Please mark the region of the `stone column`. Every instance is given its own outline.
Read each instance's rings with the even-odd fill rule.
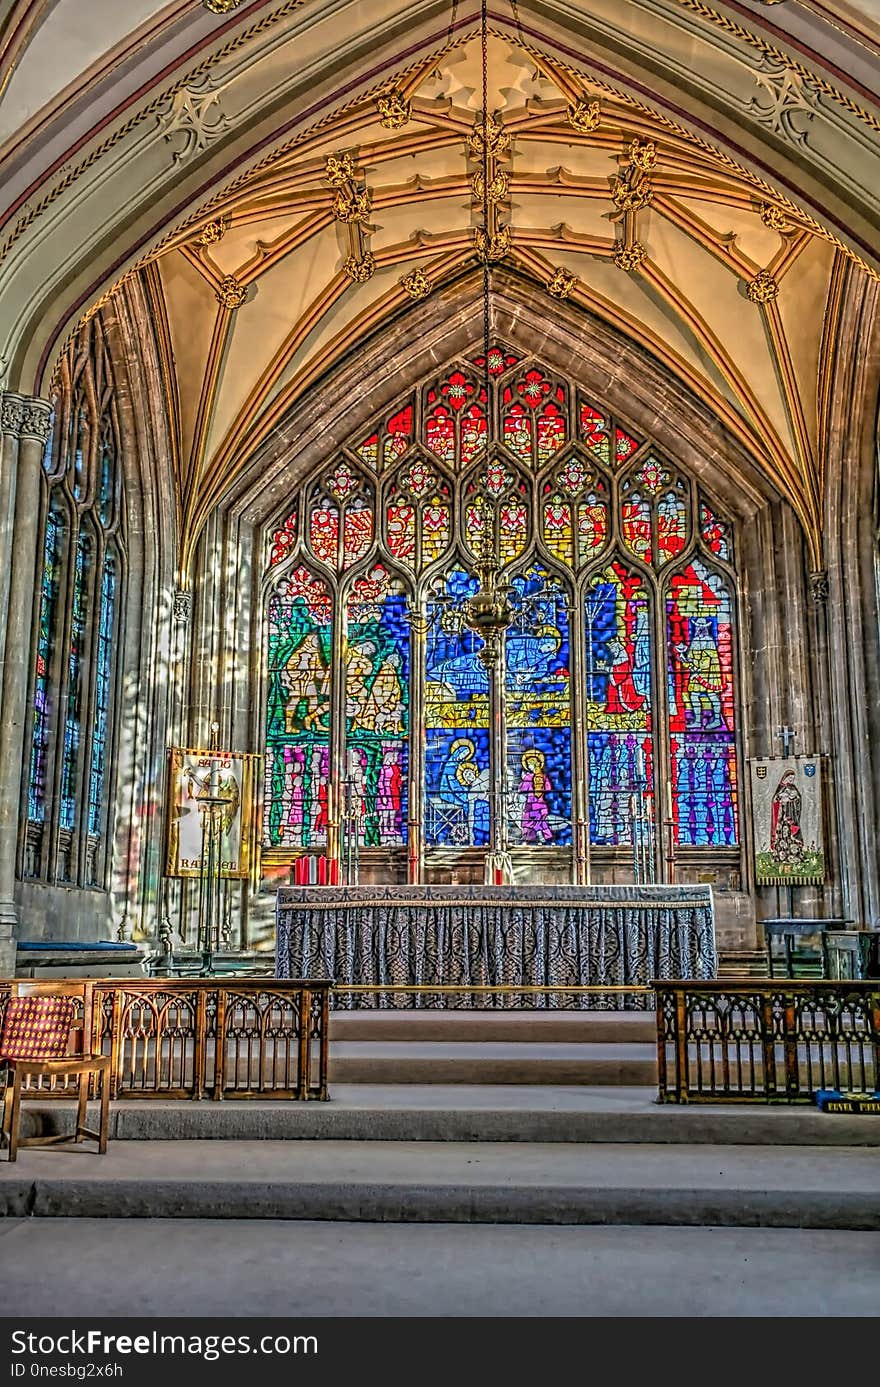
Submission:
[[[40,480],[44,448],[49,431],[51,404],[38,398],[6,395],[3,399],[3,468],[12,467],[7,485],[14,487],[14,520],[10,544],[5,547],[0,562],[9,571],[0,588],[0,601],[6,590],[5,639],[3,651],[0,711],[0,976],[13,976],[15,960],[14,927],[18,922],[14,896],[22,769],[26,726],[32,625],[38,567],[37,560],[40,506]],[[0,486],[0,499],[6,494],[6,483]],[[11,428],[17,422],[17,440]]]

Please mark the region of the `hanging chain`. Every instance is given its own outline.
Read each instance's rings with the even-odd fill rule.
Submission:
[[[486,438],[487,458],[491,431],[490,424],[491,416],[489,355],[490,347],[490,235],[489,124],[488,93],[488,0],[481,0],[481,45],[483,124],[483,223],[484,245],[483,278],[483,319],[484,379],[486,422]]]

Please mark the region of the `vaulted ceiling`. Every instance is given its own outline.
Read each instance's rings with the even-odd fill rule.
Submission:
[[[482,154],[479,139],[481,79],[476,2],[311,0],[241,4],[143,0],[40,3],[0,0],[0,176],[7,190],[0,234],[0,294],[6,298],[6,368],[46,384],[65,336],[130,274],[144,275],[164,351],[180,515],[189,538],[279,420],[364,335],[465,278],[485,256],[572,307],[582,306],[641,343],[711,407],[795,506],[815,554],[820,545],[828,380],[824,371],[846,283],[880,267],[880,27],[876,4],[749,0],[712,6],[697,0],[498,1],[490,6],[489,105],[498,117],[490,170],[494,239],[480,246]]]

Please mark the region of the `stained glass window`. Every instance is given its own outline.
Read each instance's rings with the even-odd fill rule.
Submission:
[[[101,833],[103,810],[108,728],[107,724],[113,664],[113,642],[116,611],[117,567],[114,555],[108,552],[104,559],[101,584],[96,656],[96,674],[90,772],[88,815],[90,834]]]
[[[700,529],[702,538],[711,553],[726,561],[730,561],[732,556],[732,548],[730,526],[719,517],[705,501],[701,499],[700,506]]]
[[[89,611],[89,587],[91,578],[93,543],[91,537],[81,530],[77,542],[74,573],[70,638],[68,660],[66,718],[64,722],[60,822],[62,828],[73,829],[75,820],[81,733],[81,719],[83,695],[81,675]]]
[[[632,813],[631,796],[641,788],[650,793],[653,782],[653,739],[651,661],[651,600],[643,579],[617,560],[589,580],[585,601],[586,665],[586,714],[589,781],[590,840],[595,844],[615,845],[632,843]]]
[[[28,791],[28,822],[23,865],[24,874],[72,886],[100,886],[107,883],[108,804],[111,798],[116,678],[118,667],[117,614],[125,579],[125,537],[124,478],[115,385],[102,322],[98,314],[84,326],[59,361],[50,432],[44,455],[45,516],[38,600]]]
[[[436,601],[429,606],[430,621],[426,641],[425,694],[425,793],[426,807],[425,840],[428,845],[483,846],[489,842],[489,675],[479,656],[483,642],[469,630],[457,624],[451,609]],[[452,568],[443,587],[447,598],[456,603],[476,591],[476,581],[461,567]]]
[[[563,584],[542,565],[534,564],[513,579],[514,602],[526,619],[509,628],[506,637],[506,709],[510,843],[517,844],[565,846],[571,842],[571,799],[572,771],[570,662],[568,605]]]
[[[53,654],[53,641],[57,617],[61,553],[64,523],[64,509],[56,499],[49,509],[46,522],[37,637],[36,672],[34,684],[34,707],[28,799],[29,818],[36,823],[44,821],[45,809],[48,746],[52,711],[50,705],[52,684],[50,666]]]
[[[273,591],[268,608],[268,686],[265,778],[268,840],[270,846],[308,847],[326,842],[328,822],[328,787],[330,772],[330,668],[332,653],[332,596],[327,584],[301,565],[284,577]]]
[[[407,837],[409,697],[409,630],[406,620],[406,596],[380,564],[354,583],[347,605],[346,688],[346,796],[352,809],[359,841],[367,846],[404,844]]]
[[[734,848],[738,837],[733,639],[734,591],[731,574],[711,567],[733,562],[733,528],[687,476],[611,412],[535,362],[498,345],[490,350],[488,383],[481,357],[456,362],[384,413],[305,482],[267,531],[268,568],[278,570],[268,598],[268,714],[265,843],[290,854],[328,842],[330,781],[338,779],[347,802],[336,807],[364,850],[405,846],[415,811],[420,845],[427,851],[488,846],[491,804],[504,805],[512,851],[572,847],[577,822],[595,849],[634,863],[646,823],[654,822],[657,871],[664,869],[659,824],[669,813],[657,768],[669,769],[676,844],[686,848]],[[480,639],[464,621],[464,603],[477,591],[476,560],[496,554],[514,615],[504,635],[500,702],[508,754],[503,772],[491,763],[490,680]],[[498,445],[486,452],[488,418],[497,420]]]
[[[669,704],[669,740],[673,818],[677,843],[692,846],[731,846],[738,840],[732,601],[725,579],[701,560],[695,559],[673,576],[666,601]]]

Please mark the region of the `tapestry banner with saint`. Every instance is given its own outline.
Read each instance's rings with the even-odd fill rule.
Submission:
[[[757,885],[788,885],[820,884],[826,879],[822,829],[821,766],[819,757],[756,758],[751,762],[752,811]]]
[[[166,830],[165,875],[171,877],[198,878],[201,872],[204,841],[204,796],[214,773],[214,792],[221,803],[219,877],[230,879],[246,878],[250,873],[252,825],[252,762],[257,758],[249,754],[203,749],[169,748],[166,799]]]

